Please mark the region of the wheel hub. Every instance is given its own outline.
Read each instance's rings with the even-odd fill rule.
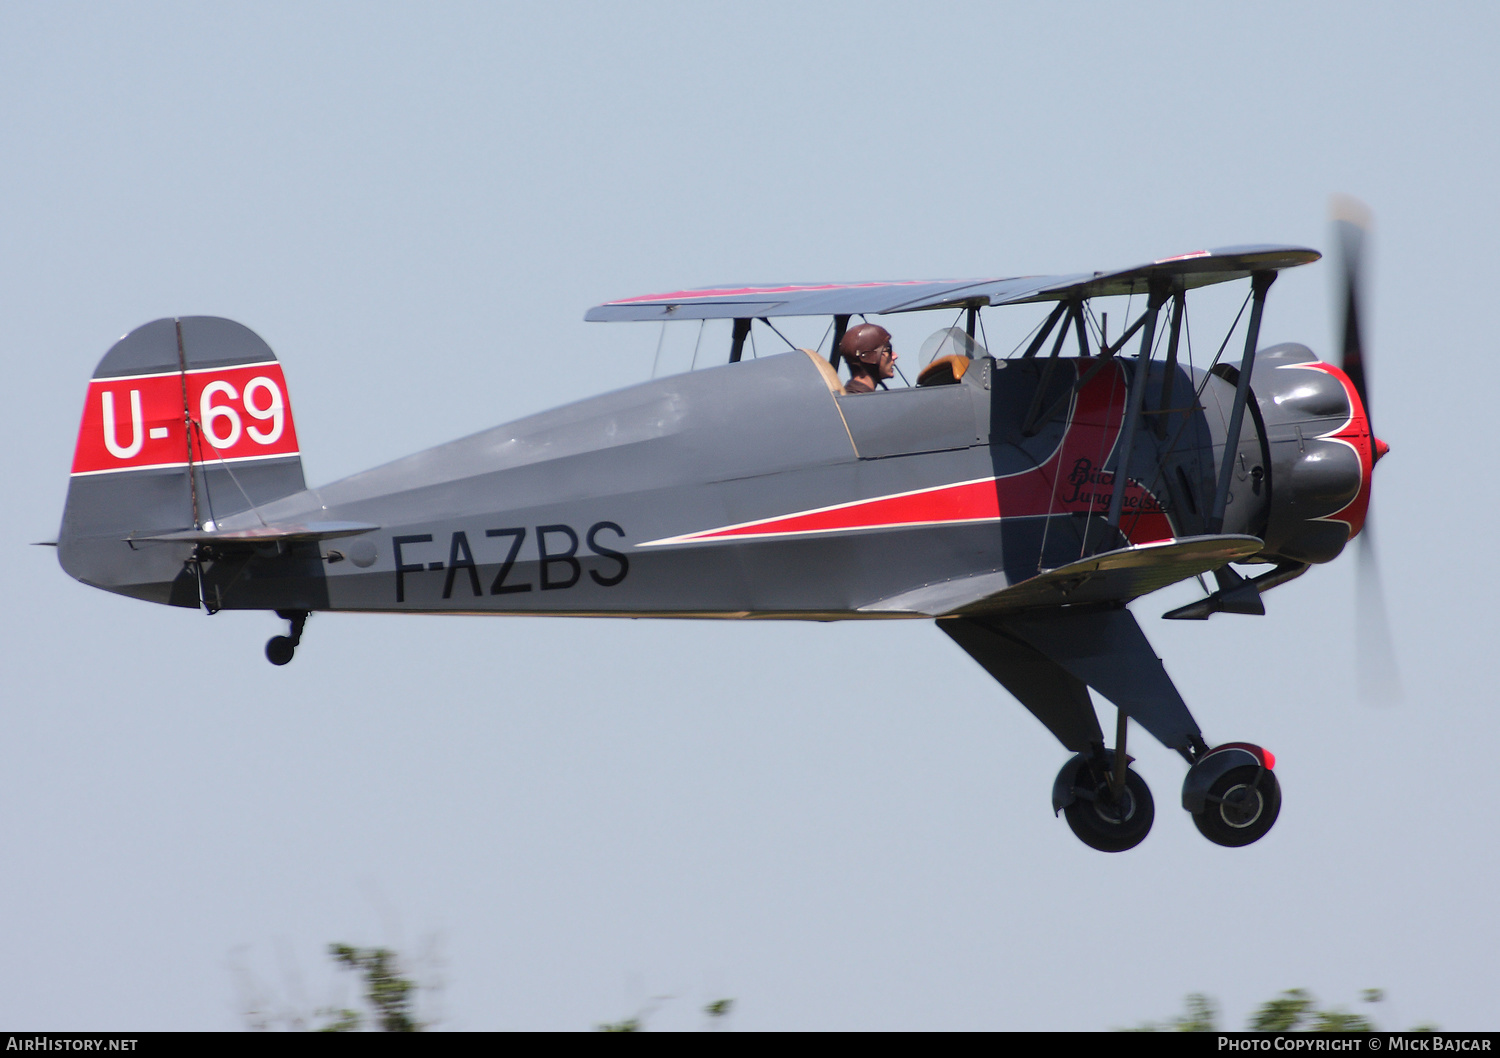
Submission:
[[[1254,786],[1242,783],[1225,792],[1219,807],[1221,816],[1226,824],[1238,830],[1251,826],[1261,815],[1264,804],[1262,796]]]
[[[1131,819],[1135,813],[1135,802],[1128,787],[1122,790],[1118,800],[1111,796],[1106,786],[1098,791],[1092,801],[1095,812],[1102,820],[1113,825],[1123,824]]]

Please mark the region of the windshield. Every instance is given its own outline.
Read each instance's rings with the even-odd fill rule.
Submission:
[[[959,327],[949,327],[938,330],[923,342],[918,357],[920,365],[924,367],[945,356],[956,355],[970,359],[988,356],[987,350],[978,342]]]

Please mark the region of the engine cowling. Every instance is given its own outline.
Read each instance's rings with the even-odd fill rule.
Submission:
[[[1269,502],[1263,535],[1266,545],[1262,558],[1313,563],[1330,562],[1363,527],[1369,502],[1372,468],[1386,447],[1370,432],[1367,414],[1349,378],[1339,368],[1318,359],[1305,345],[1287,343],[1258,351],[1250,383],[1263,433],[1263,453],[1268,465]]]

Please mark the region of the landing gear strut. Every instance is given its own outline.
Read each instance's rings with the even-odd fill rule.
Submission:
[[[1151,830],[1155,808],[1145,783],[1131,769],[1125,742],[1130,720],[1191,766],[1182,788],[1182,804],[1209,841],[1228,846],[1247,846],[1265,835],[1275,823],[1282,799],[1271,753],[1250,743],[1229,743],[1212,749],[1133,615],[1120,603],[1098,603],[976,617],[942,618],[937,624],[1042,723],[1073,756],[1056,778],[1052,805],[1084,843],[1101,851],[1118,852],[1137,846]],[[1108,750],[1091,691],[1118,709],[1115,748]],[[1253,592],[1277,582],[1273,577],[1247,586]]]
[[[265,649],[266,657],[273,665],[282,666],[290,662],[300,641],[309,612],[302,610],[277,610],[277,616],[290,622],[290,634],[286,636],[276,636],[268,640]]]

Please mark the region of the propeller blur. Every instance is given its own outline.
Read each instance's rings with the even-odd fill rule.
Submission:
[[[1365,244],[1372,226],[1369,210],[1358,200],[1345,196],[1335,196],[1331,204],[1334,240],[1339,249],[1338,299],[1341,358],[1340,367],[1349,378],[1366,412],[1367,421],[1372,421],[1367,371],[1366,328],[1361,311],[1366,260]],[[1356,639],[1358,683],[1362,699],[1377,704],[1399,703],[1402,693],[1394,641],[1390,631],[1372,519],[1367,511],[1365,527],[1359,543],[1356,615]],[[1374,442],[1374,459],[1377,463],[1388,451],[1388,446],[1377,438]]]

